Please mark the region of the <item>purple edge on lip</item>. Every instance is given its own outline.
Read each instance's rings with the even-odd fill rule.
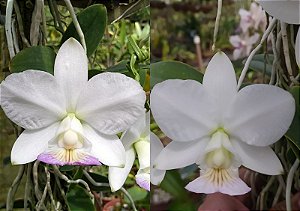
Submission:
[[[85,158],[79,161],[73,162],[63,162],[56,159],[52,154],[48,153],[41,153],[37,158],[37,160],[41,161],[48,164],[63,166],[64,165],[77,165],[81,166],[94,165],[98,165],[96,166],[102,165],[97,158],[94,157],[89,155],[86,155]]]

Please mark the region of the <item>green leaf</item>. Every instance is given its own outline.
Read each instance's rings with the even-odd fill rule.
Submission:
[[[104,70],[106,72],[112,72],[125,73],[129,72],[128,67],[127,69],[127,65],[129,61],[127,60],[122,60],[122,61],[115,65],[111,66]]]
[[[145,190],[137,186],[134,186],[132,187],[127,190],[128,192],[131,196],[134,202],[142,200],[147,197],[148,192]],[[129,199],[126,197],[125,196],[125,201],[126,203],[130,203]]]
[[[152,63],[150,66],[150,84],[151,88],[158,83],[159,83],[168,79],[190,79],[195,80],[201,82],[203,78],[203,74],[201,73],[196,69],[184,63],[176,61],[160,61],[162,62]]]
[[[58,169],[61,171],[71,171],[75,169],[75,166],[69,165],[64,165],[66,166],[62,166]]]
[[[74,211],[84,211],[88,210],[91,211],[95,210],[94,206],[88,194],[85,189],[77,185],[67,193],[67,201],[69,208],[69,210]]]
[[[107,19],[107,12],[105,6],[100,4],[95,4],[93,5],[88,7],[82,11],[77,15],[78,21],[84,34],[87,48],[87,56],[89,57],[97,48],[103,36],[106,27]],[[61,42],[61,44],[67,40],[68,38],[73,37],[80,42],[80,39],[78,34],[73,23],[73,21],[68,27],[63,36]]]
[[[299,128],[300,122],[300,104],[299,100],[300,96],[300,86],[295,86],[290,89],[290,93],[292,94],[295,100],[296,106],[296,110],[294,118],[292,123],[289,129],[285,135],[288,139],[290,141],[298,148],[298,152],[300,149],[300,132]],[[295,151],[297,150],[292,150]]]
[[[185,187],[185,185],[180,175],[177,170],[171,170],[166,172],[164,179],[160,185],[161,188],[172,195],[176,198],[181,200],[185,200],[188,198],[187,193],[184,187]]]
[[[39,70],[47,72],[51,74],[55,73],[54,72],[54,63],[56,55],[52,48],[44,46],[33,46],[35,47],[26,48],[18,53],[12,60],[10,64],[10,68],[13,73],[16,73],[21,72],[28,69]]]
[[[272,65],[274,58],[274,56],[272,55],[268,55],[268,60],[266,59],[265,58],[264,54],[259,54],[254,56],[250,63],[249,68],[255,71],[257,71],[263,73],[265,72],[266,75],[271,76],[272,69]]]

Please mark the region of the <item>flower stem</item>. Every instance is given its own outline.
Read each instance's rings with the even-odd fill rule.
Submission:
[[[14,0],[8,0],[7,2],[6,11],[5,28],[7,43],[7,45],[9,53],[11,60],[15,55],[14,47],[13,45],[12,28],[12,18],[13,6]]]
[[[71,0],[64,0],[68,10],[69,10],[70,14],[72,18],[72,20],[79,36],[81,43],[85,51],[86,53],[87,51],[86,44],[84,35],[81,28],[76,16],[75,11],[74,13],[74,9],[70,1]]]
[[[218,32],[220,21],[221,16],[222,4],[222,0],[218,0],[218,4],[217,13],[215,24],[214,31],[213,43],[212,47],[212,51],[215,51],[215,46]]]
[[[244,79],[248,70],[250,63],[254,56],[260,49],[261,48],[263,43],[267,40],[268,36],[271,32],[275,26],[277,21],[278,20],[274,19],[272,21],[263,35],[261,40],[260,42],[255,49],[252,50],[252,51],[247,59],[243,69],[240,77],[238,83],[237,87],[238,91],[240,87],[241,86]]]
[[[293,180],[294,175],[298,167],[300,162],[299,163],[299,159],[296,159],[290,170],[288,174],[286,188],[286,207],[287,211],[291,211],[292,210],[291,203],[291,188]]]

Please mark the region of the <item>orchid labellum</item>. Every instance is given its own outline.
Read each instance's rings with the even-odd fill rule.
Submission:
[[[161,170],[166,170],[184,167],[195,163],[199,165],[200,170],[200,177],[188,184],[185,189],[199,193],[208,193],[220,192],[231,195],[238,195],[246,193],[251,189],[239,178],[238,169],[241,165],[258,172],[270,175],[276,175],[284,172],[280,161],[269,146],[279,140],[287,131],[293,119],[295,111],[295,102],[290,93],[276,86],[261,84],[250,85],[238,90],[235,74],[231,61],[223,52],[217,52],[209,63],[203,79],[203,84],[192,80],[167,80],[156,85],[153,89],[151,95],[151,108],[154,118],[161,129],[173,141],[164,148],[158,156],[154,163],[154,167]]]
[[[129,128],[144,111],[145,94],[138,82],[124,75],[116,73],[105,73],[97,75],[88,81],[88,61],[83,48],[75,39],[69,38],[60,48],[56,57],[54,68],[54,75],[38,70],[27,70],[21,73],[14,73],[8,76],[1,84],[1,105],[6,115],[16,124],[25,129],[15,142],[11,154],[11,160],[13,164],[23,164],[31,162],[37,159],[49,164],[68,165],[98,165],[102,164],[121,167],[125,165],[125,151],[123,146],[116,134]]]

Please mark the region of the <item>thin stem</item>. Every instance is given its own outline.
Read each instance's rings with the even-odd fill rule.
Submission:
[[[80,179],[75,180],[71,180],[66,176],[60,172],[57,166],[53,165],[52,164],[55,173],[62,179],[66,181],[67,183],[72,184],[79,184],[79,183],[83,184],[88,192],[88,194],[89,194],[92,199],[93,197],[93,195],[88,185],[84,180]]]
[[[35,4],[34,10],[32,14],[32,18],[30,30],[30,41],[33,46],[36,46],[38,44],[39,38],[39,34],[40,24],[42,20],[42,11],[43,7],[42,2],[41,0],[37,0]]]
[[[292,210],[291,203],[291,189],[294,175],[299,165],[299,161],[300,160],[296,159],[290,170],[288,174],[286,188],[286,207],[287,211],[291,211]]]
[[[74,9],[70,1],[71,0],[64,0],[67,7],[69,11],[72,18],[72,20],[73,22],[80,39],[82,45],[85,51],[86,52],[87,52],[85,40],[84,35],[81,28],[76,16],[75,11],[74,13]]]
[[[266,185],[263,189],[260,194],[260,210],[263,210],[264,206],[264,199],[265,195],[267,192],[271,187],[275,180],[275,176],[271,176],[271,177]]]
[[[36,160],[33,166],[33,177],[34,185],[35,195],[38,200],[40,200],[42,196],[42,194],[40,190],[39,191],[38,175],[38,166],[40,162],[39,160]]]
[[[7,197],[6,205],[6,209],[7,211],[11,211],[13,210],[14,198],[16,192],[18,188],[22,178],[24,174],[25,166],[26,165],[21,165],[20,167],[17,175],[13,182],[13,183],[9,189]]]
[[[282,192],[282,187],[280,184],[276,192],[274,199],[272,203],[272,207],[274,207],[277,203]]]
[[[216,18],[214,30],[214,34],[213,41],[212,50],[215,51],[215,46],[217,38],[218,31],[220,22],[221,15],[222,5],[222,0],[218,0],[218,5]]]
[[[261,40],[259,44],[258,44],[256,48],[254,48],[247,59],[238,82],[237,88],[239,91],[240,86],[241,86],[244,79],[248,70],[250,63],[256,53],[259,51],[263,44],[266,40],[273,29],[274,28],[277,21],[278,20],[274,19],[272,21],[263,35]]]
[[[281,34],[282,36],[283,50],[285,61],[286,66],[289,76],[293,76],[293,73],[291,65],[289,50],[289,47],[287,33],[287,24],[281,21],[281,30],[282,34]]]
[[[94,180],[88,173],[88,172],[84,170],[83,173],[85,176],[93,185],[103,187],[109,187],[111,186],[107,183],[99,183]],[[127,196],[131,204],[134,211],[137,211],[137,209],[133,200],[130,194],[122,187],[120,190]]]
[[[42,9],[41,11],[42,15],[41,13],[42,17],[42,23],[43,25],[42,30],[44,38],[43,41],[44,39],[44,45],[46,44],[47,40],[47,31],[46,18],[44,8],[44,0],[41,0],[42,4]]]
[[[47,179],[46,185],[47,187],[48,193],[50,197],[51,203],[54,209],[55,211],[56,209],[56,207],[53,195],[52,190],[50,183],[50,178],[51,180],[50,173],[51,172],[49,172],[47,167],[45,165],[44,169],[45,167],[45,171]]]
[[[9,53],[11,60],[15,55],[14,47],[13,45],[12,28],[12,18],[13,6],[14,0],[8,0],[7,2],[6,11],[5,28],[7,43],[7,45]]]
[[[14,2],[14,8],[18,24],[19,28],[19,33],[23,42],[26,46],[26,47],[30,47],[31,46],[29,42],[25,36],[24,31],[23,23],[19,7],[17,2]]]
[[[28,200],[30,193],[32,185],[31,178],[32,167],[32,163],[29,163],[28,165],[27,163],[26,179],[25,191],[24,198],[24,209],[27,210],[28,204]]]
[[[276,38],[274,33],[271,39],[272,45],[272,49],[274,57],[273,61],[272,68],[271,78],[269,83],[270,85],[274,85],[275,84],[275,80],[277,69],[277,62],[278,56],[276,48]]]
[[[12,20],[12,33],[13,41],[14,45],[15,53],[18,53],[20,51],[17,37],[15,23],[16,22],[14,18]]]

